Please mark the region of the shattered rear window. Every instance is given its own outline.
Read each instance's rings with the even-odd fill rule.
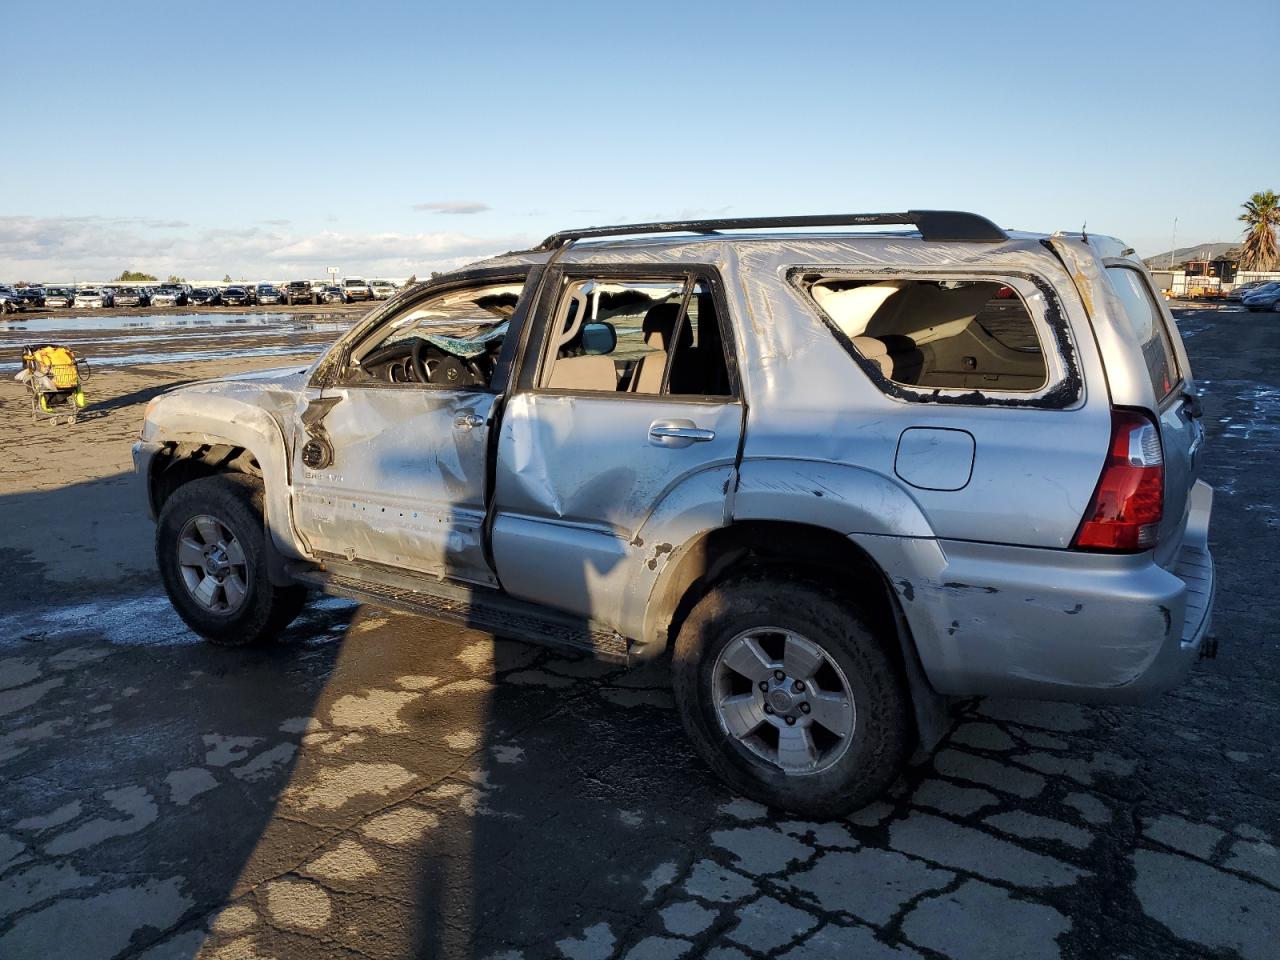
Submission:
[[[892,382],[916,388],[995,392],[1029,393],[1042,389],[1048,381],[1048,371],[1037,329],[1023,300],[1012,287],[995,280],[883,278],[818,278],[806,286],[810,296],[858,354]]]

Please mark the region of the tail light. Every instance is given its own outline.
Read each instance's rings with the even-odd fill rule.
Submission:
[[[1073,549],[1116,552],[1138,552],[1155,547],[1163,511],[1164,464],[1161,440],[1156,424],[1144,414],[1126,410],[1113,410],[1109,451],[1092,500],[1073,541]]]

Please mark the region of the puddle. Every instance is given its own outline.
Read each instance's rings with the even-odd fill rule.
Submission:
[[[240,313],[214,314],[180,313],[145,316],[107,316],[103,315],[7,318],[0,323],[0,371],[19,370],[20,347],[26,343],[54,341],[63,343],[97,366],[139,365],[270,356],[319,354],[359,319],[326,314]]]
[[[95,367],[142,365],[272,356],[305,356],[318,355],[330,346],[327,342],[232,348],[224,350],[217,349],[161,352],[145,352],[115,355],[90,355],[90,363]],[[17,371],[21,365],[19,361],[0,364],[0,370]]]
[[[345,330],[351,322],[335,321],[333,314],[295,314],[271,313],[237,314],[179,313],[142,316],[87,315],[35,317],[30,319],[17,318],[12,316],[0,321],[0,334],[10,331],[44,332],[121,331],[173,328],[203,329],[227,326],[248,327],[302,328],[307,330],[312,325],[318,328]]]

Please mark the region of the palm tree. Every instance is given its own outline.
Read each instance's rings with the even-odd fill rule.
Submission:
[[[1256,192],[1242,206],[1245,212],[1237,218],[1247,224],[1241,259],[1241,267],[1246,270],[1273,270],[1280,259],[1280,251],[1277,247],[1276,229],[1280,224],[1280,197],[1273,191]]]

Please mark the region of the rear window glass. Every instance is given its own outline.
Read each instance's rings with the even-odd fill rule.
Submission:
[[[1107,267],[1107,273],[1123,308],[1122,322],[1127,324],[1139,344],[1157,401],[1167,398],[1179,380],[1172,342],[1158,305],[1143,278],[1136,270],[1125,267]]]
[[[820,278],[807,286],[810,295],[863,359],[875,364],[884,376],[895,383],[922,388],[1031,393],[1044,387],[1048,379],[1046,363],[1035,325],[1023,301],[1011,287],[997,281],[984,280]]]

